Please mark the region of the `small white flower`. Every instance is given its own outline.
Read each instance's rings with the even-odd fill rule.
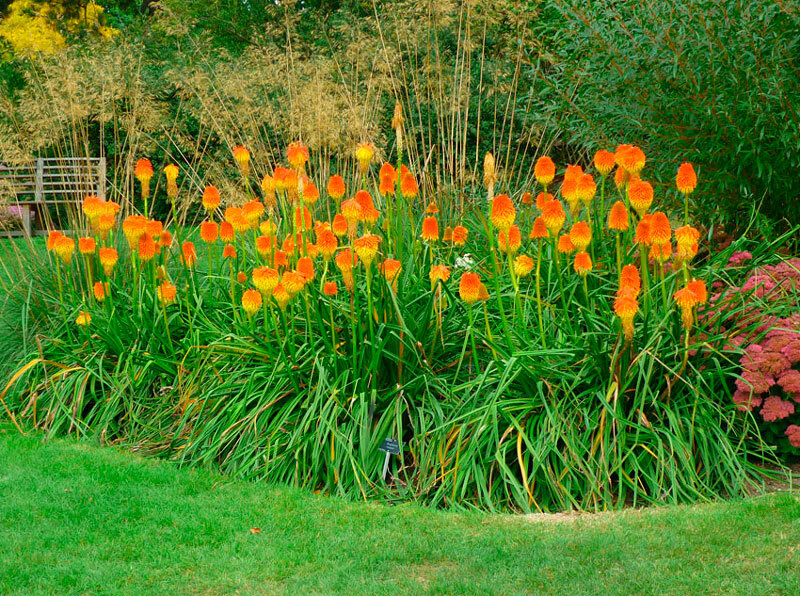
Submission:
[[[467,253],[462,256],[457,257],[455,263],[456,267],[463,269],[468,270],[473,266],[474,262],[471,256]]]

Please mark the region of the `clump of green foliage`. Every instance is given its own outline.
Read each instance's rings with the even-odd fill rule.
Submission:
[[[562,128],[566,142],[585,146],[626,142],[632,137],[638,139],[649,155],[662,164],[687,161],[697,164],[705,185],[697,190],[696,201],[706,216],[720,210],[728,221],[747,221],[756,207],[772,219],[800,223],[800,177],[800,108],[797,91],[800,86],[800,11],[794,3],[749,3],[738,0],[591,4],[569,0],[557,0],[547,26],[556,18],[561,21],[550,58],[550,68],[542,79],[552,84],[542,104],[548,116]]]

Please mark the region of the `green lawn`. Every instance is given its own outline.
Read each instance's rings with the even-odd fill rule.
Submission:
[[[426,594],[590,594],[601,593],[652,594],[718,593],[731,594],[800,594],[800,496],[783,493],[741,502],[667,508],[592,516],[532,518],[476,513],[449,513],[410,506],[352,503],[295,490],[234,481],[202,470],[178,470],[166,463],[142,459],[123,452],[60,440],[43,444],[39,436],[23,437],[5,426],[0,437],[0,594],[276,594]]]

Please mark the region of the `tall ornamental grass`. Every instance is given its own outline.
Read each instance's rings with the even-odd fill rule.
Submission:
[[[250,151],[239,145],[232,152],[244,203],[222,209],[220,193],[213,185],[189,199],[207,215],[199,227],[187,225],[186,211],[179,209],[181,167],[171,162],[159,169],[142,157],[132,170],[137,182],[136,212],[122,219],[117,203],[87,196],[71,234],[51,230],[43,257],[20,255],[11,292],[24,311],[26,352],[0,394],[7,416],[55,435],[90,437],[187,464],[214,465],[228,473],[358,498],[416,500],[436,505],[539,511],[610,508],[741,494],[760,480],[759,462],[773,458],[752,418],[728,402],[739,359],[727,352],[726,328],[703,315],[707,289],[724,268],[726,256],[705,254],[688,205],[698,180],[690,163],[679,166],[672,191],[686,207],[669,217],[647,178],[644,151],[629,144],[598,152],[591,164],[558,167],[546,156],[536,162],[533,186],[498,195],[494,156],[483,159],[484,191],[456,210],[447,194],[420,192],[414,163],[403,152],[404,115],[399,103],[391,124],[396,152],[378,167],[372,143],[359,143],[347,176],[317,177],[306,145],[295,141],[264,178],[252,176]],[[401,447],[384,476],[381,442],[397,438]],[[157,203],[167,207],[164,222],[150,217]],[[760,246],[759,260],[773,248]]]

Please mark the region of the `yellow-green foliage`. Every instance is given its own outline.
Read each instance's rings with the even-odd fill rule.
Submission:
[[[19,55],[30,55],[41,53],[54,53],[65,46],[65,35],[83,32],[88,32],[99,37],[110,38],[118,31],[104,24],[105,19],[104,8],[91,1],[86,6],[77,10],[64,0],[41,2],[34,0],[16,0],[10,4],[7,15],[0,23],[0,37],[6,40]]]

